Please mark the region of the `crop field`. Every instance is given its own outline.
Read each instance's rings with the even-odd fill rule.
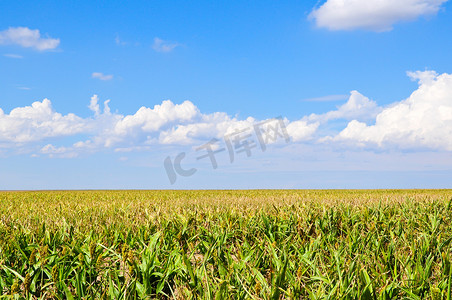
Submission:
[[[251,191],[78,191],[0,192],[0,298],[16,299],[312,299],[451,299],[452,272],[451,268],[452,240],[452,190],[255,190]]]

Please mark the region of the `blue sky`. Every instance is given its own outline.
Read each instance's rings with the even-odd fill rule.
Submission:
[[[162,1],[100,2],[0,1],[0,189],[193,188],[451,188],[452,170],[452,26],[452,4],[446,0],[361,1],[356,0],[330,1],[251,1],[217,2]],[[218,149],[226,147],[226,139],[236,130],[245,130],[254,146],[249,157],[244,152],[236,153],[232,163],[227,150],[217,154],[218,168],[214,169],[207,159],[196,159],[202,154],[195,149],[216,137]],[[278,124],[277,116],[282,117],[290,142],[286,143],[282,137],[269,144],[265,152],[259,146],[253,125],[268,120],[267,124]],[[172,162],[182,152],[186,153],[182,169],[197,169],[191,177],[178,176],[174,184],[170,183],[163,162],[169,156]]]

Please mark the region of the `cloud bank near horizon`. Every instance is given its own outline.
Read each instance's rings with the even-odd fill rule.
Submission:
[[[208,114],[203,113],[189,100],[176,104],[168,99],[153,107],[142,106],[134,114],[126,115],[111,112],[109,100],[101,102],[98,96],[94,95],[87,107],[93,112],[91,116],[84,118],[72,113],[64,115],[54,110],[49,99],[34,102],[31,106],[17,107],[6,113],[0,108],[0,152],[12,154],[46,155],[54,157],[75,157],[82,153],[90,153],[108,150],[117,151],[137,151],[161,145],[199,146],[213,138],[221,138],[226,134],[238,129],[250,127],[255,123],[261,121],[251,116],[243,119],[222,112]],[[418,88],[406,99],[383,107],[356,91],[352,91],[346,103],[329,112],[302,116],[297,120],[291,121],[284,119],[289,136],[294,143],[316,144],[339,145],[354,149],[397,149],[408,150],[424,149],[446,151],[452,151],[452,74],[438,74],[433,71],[407,72],[410,78],[418,82]],[[326,133],[323,128],[337,121],[347,121],[347,125],[334,134]],[[61,144],[61,140],[68,137],[73,141],[68,144]]]

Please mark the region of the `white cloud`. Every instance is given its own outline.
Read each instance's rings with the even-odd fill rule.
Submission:
[[[179,104],[166,100],[152,107],[142,106],[134,114],[124,115],[110,111],[109,100],[101,102],[97,95],[93,95],[88,106],[93,115],[83,118],[71,113],[66,115],[56,112],[52,107],[50,100],[37,101],[30,106],[14,108],[9,114],[0,109],[0,149],[16,149],[16,153],[30,153],[38,149],[38,154],[50,155],[56,157],[72,157],[80,153],[101,151],[106,148],[117,152],[151,150],[158,145],[182,145],[199,146],[213,138],[222,139],[228,134],[237,130],[246,129],[254,136],[253,125],[261,121],[251,117],[239,119],[224,112],[202,113],[191,101],[185,101]],[[324,114],[312,114],[291,122],[285,118],[286,130],[294,143],[317,144],[327,141],[322,147],[342,145],[350,149],[360,147],[386,149],[415,149],[424,148],[452,151],[452,74],[438,74],[432,71],[406,73],[410,78],[419,82],[419,87],[405,100],[383,107],[356,91],[352,91],[347,102]],[[63,137],[71,137],[72,143],[55,147],[53,141]],[[342,124],[344,120],[349,121],[347,125]]]
[[[181,104],[175,104],[169,100],[164,100],[161,105],[155,105],[154,108],[142,107],[133,115],[126,116],[116,123],[114,127],[114,134],[124,136],[137,131],[148,133],[156,132],[166,125],[173,124],[182,124],[193,119],[200,114],[196,106],[191,101],[185,101]]]
[[[409,77],[419,80],[419,88],[414,92],[407,99],[383,109],[376,117],[375,124],[371,125],[355,120],[351,121],[346,128],[337,135],[333,140],[349,142],[363,146],[394,147],[409,149],[426,148],[452,151],[452,74],[443,74],[439,75],[431,71],[424,72],[408,72]]]
[[[105,81],[112,80],[114,76],[110,74],[109,75],[101,73],[102,72],[93,72],[92,74],[92,78],[101,79],[99,80]]]
[[[231,117],[224,113],[217,113],[207,115],[201,115],[197,121],[187,124],[177,126],[161,132],[159,136],[159,142],[163,144],[181,144],[186,145],[199,143],[204,141],[208,141],[212,138],[220,138],[227,134],[231,133],[236,130],[247,128],[251,128],[256,121],[254,118],[250,117],[244,120],[239,120],[236,118]]]
[[[292,137],[293,141],[298,142],[307,140],[312,139],[313,134],[315,133],[319,126],[319,122],[311,123],[306,122],[308,121],[302,120],[298,120],[300,121],[295,121],[287,125],[287,131],[290,137]]]
[[[99,116],[101,113],[100,109],[100,105],[98,103],[99,100],[98,95],[93,95],[91,98],[89,106],[88,105],[89,109],[95,113],[95,116]],[[104,115],[110,115],[110,111],[109,104],[110,100],[106,100],[105,102],[104,100]]]
[[[312,11],[309,17],[315,20],[317,26],[331,30],[348,30],[361,29],[375,31],[379,32],[391,30],[393,25],[398,22],[414,20],[421,16],[427,16],[436,14],[443,3],[447,2],[447,0],[327,0],[324,4]]]
[[[77,134],[83,132],[86,128],[83,119],[73,114],[63,115],[54,111],[49,100],[45,99],[41,102],[35,102],[30,106],[14,108],[9,114],[5,114],[0,108],[0,142],[24,143],[36,141],[41,141],[47,138],[67,136]]]
[[[46,145],[40,149],[40,153],[43,154],[50,156],[48,157],[68,158],[73,158],[78,156],[78,153],[74,151],[70,148],[62,147],[56,147],[52,144],[48,144]]]
[[[34,30],[30,29],[26,27],[11,27],[6,30],[0,32],[0,45],[17,45],[26,48],[32,48],[40,51],[51,50],[57,48],[60,43],[59,39],[41,37],[40,31],[36,29]]]
[[[82,118],[73,114],[63,115],[54,111],[49,100],[45,99],[41,102],[35,102],[30,106],[15,108],[7,115],[0,108],[0,138],[1,146],[13,148],[19,145],[38,144],[53,138],[60,138],[66,136],[83,136],[84,139],[67,146],[56,147],[48,143],[40,148],[40,153],[56,157],[75,157],[74,153],[98,151],[105,148],[118,149],[148,149],[149,146],[157,144],[199,145],[213,138],[221,138],[226,134],[235,130],[247,128],[252,130],[257,120],[251,117],[241,120],[236,117],[232,117],[223,112],[204,114],[190,101],[185,101],[179,105],[167,100],[151,108],[143,106],[135,113],[128,116],[110,112],[109,100],[103,102],[103,111],[97,95],[92,95],[88,108],[93,112],[93,116],[86,118]],[[288,126],[288,132],[297,141],[308,140],[315,131],[318,125],[307,121],[297,121]]]
[[[3,56],[10,58],[21,59],[23,58],[23,56],[16,54],[4,54]]]
[[[426,71],[418,71],[412,72],[414,71],[409,71],[408,70],[407,75],[412,81],[416,81],[420,84],[431,84],[437,78],[438,74],[437,72],[428,70]]]
[[[161,39],[157,37],[155,37],[154,40],[152,47],[155,51],[159,52],[163,52],[165,53],[170,52],[180,45],[179,43],[166,41]]]
[[[338,107],[337,110],[332,111],[322,114],[312,114],[306,119],[312,122],[320,122],[324,123],[331,120],[342,119],[350,120],[354,119],[365,120],[374,119],[381,110],[377,103],[364,96],[357,91],[351,91],[350,97],[346,103]]]

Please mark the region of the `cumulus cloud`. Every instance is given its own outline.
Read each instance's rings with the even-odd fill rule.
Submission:
[[[42,37],[38,29],[33,30],[26,27],[11,27],[5,30],[0,31],[0,45],[17,45],[26,48],[32,48],[40,51],[51,50],[57,48],[61,40],[48,37]]]
[[[290,137],[292,137],[293,141],[298,142],[307,140],[311,139],[314,133],[315,133],[319,126],[319,122],[309,123],[304,120],[298,120],[300,121],[295,121],[287,125],[287,131]]]
[[[335,110],[322,114],[312,114],[306,119],[312,122],[319,122],[323,123],[327,122],[331,120],[342,119],[351,120],[353,119],[364,120],[374,119],[379,112],[380,112],[382,108],[378,107],[377,103],[364,96],[357,91],[351,91],[350,97],[346,103],[340,106]]]
[[[98,104],[99,99],[98,95],[94,94],[91,98],[89,106],[88,106],[90,110],[94,112],[95,116],[99,116],[101,114],[100,107],[99,102]],[[109,99],[105,101],[104,102],[104,115],[110,115],[110,109],[109,104],[110,100]]]
[[[45,142],[52,138],[60,138],[66,136],[71,136],[83,138],[71,145],[57,147],[50,143],[41,146],[39,153],[55,157],[76,157],[75,153],[97,151],[107,148],[119,151],[126,149],[146,149],[150,146],[158,144],[189,145],[199,145],[208,141],[213,138],[221,138],[225,135],[239,130],[246,129],[252,130],[254,124],[259,121],[251,117],[242,120],[222,112],[203,114],[191,101],[185,101],[177,105],[168,99],[151,108],[143,106],[133,114],[125,115],[110,112],[109,100],[104,101],[102,106],[97,95],[93,95],[88,106],[93,113],[92,117],[82,118],[73,114],[63,115],[54,111],[49,100],[45,99],[41,102],[37,101],[30,106],[15,108],[7,115],[0,108],[0,141],[3,147],[15,147],[29,143],[38,143]],[[315,131],[318,125],[305,120],[291,123],[287,120],[289,135],[296,141],[308,140]]]
[[[97,95],[92,95],[88,107],[92,112],[91,116],[83,118],[71,113],[64,115],[55,111],[48,99],[35,102],[30,106],[18,107],[6,113],[0,108],[0,149],[20,149],[22,154],[27,146],[30,152],[38,150],[37,154],[58,157],[73,157],[80,153],[101,151],[106,148],[117,152],[151,150],[158,145],[183,145],[200,146],[213,138],[222,139],[226,136],[245,129],[255,136],[253,125],[267,120],[259,120],[252,117],[240,118],[221,112],[205,114],[198,109],[195,104],[188,100],[178,104],[166,100],[152,107],[142,106],[134,114],[124,115],[110,110],[110,100],[101,101]],[[293,121],[283,120],[291,140],[296,143],[318,144],[324,142],[345,145],[353,148],[360,147],[386,149],[416,149],[423,148],[452,151],[452,74],[438,74],[432,71],[406,73],[410,78],[418,82],[418,88],[405,100],[383,107],[356,91],[352,91],[347,102],[324,114],[312,114]],[[71,144],[60,145],[62,137],[71,137]],[[348,122],[345,126],[343,120]]]
[[[195,122],[174,127],[160,133],[159,138],[159,142],[163,144],[184,144],[186,145],[198,143],[201,141],[207,141],[213,138],[220,138],[226,134],[232,133],[236,130],[246,128],[252,128],[255,121],[251,116],[244,120],[238,120],[237,118],[231,117],[224,113],[215,113],[208,115],[201,115],[199,119]]]
[[[452,74],[438,74],[432,71],[424,72],[408,72],[408,76],[419,81],[419,88],[406,99],[383,109],[376,117],[375,124],[371,125],[355,120],[351,121],[333,140],[343,141],[365,146],[412,148],[426,148],[452,151]]]
[[[314,19],[317,26],[331,30],[348,30],[361,29],[375,31],[379,32],[391,30],[394,24],[398,22],[414,20],[421,16],[435,15],[447,0],[400,0],[396,1],[392,0],[327,0],[324,4],[310,12],[309,18]]]
[[[154,40],[152,47],[155,51],[165,53],[170,52],[180,45],[179,43],[166,41],[161,39],[157,37],[155,37]]]
[[[113,79],[113,75],[109,74],[109,75],[101,73],[102,72],[93,72],[92,74],[92,78],[99,79],[103,81],[113,80],[111,79]]]
[[[154,132],[160,130],[164,125],[168,125],[172,123],[183,123],[191,120],[199,114],[197,107],[191,101],[185,101],[181,104],[175,104],[169,100],[164,100],[161,105],[155,105],[154,108],[142,107],[133,115],[126,116],[117,123],[114,128],[115,132],[119,135],[125,135],[130,132],[139,129],[144,132]]]
[[[34,102],[31,106],[19,107],[12,110],[9,114],[5,114],[0,108],[0,142],[26,143],[36,141],[40,141],[48,138],[57,137],[68,136],[80,133],[86,130],[86,128],[84,120],[72,113],[65,115],[55,112],[51,105],[50,100],[45,99],[41,102]]]

